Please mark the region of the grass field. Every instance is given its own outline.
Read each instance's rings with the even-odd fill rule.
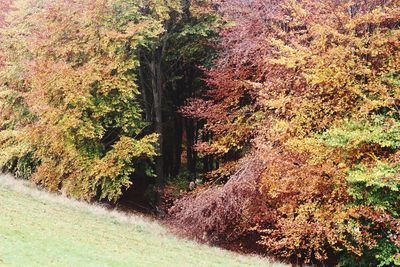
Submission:
[[[18,267],[33,266],[144,266],[148,267],[159,266],[208,266],[287,266],[282,264],[272,263],[265,259],[241,255],[177,238],[156,222],[138,216],[128,215],[115,211],[109,211],[101,207],[67,199],[63,197],[42,192],[21,181],[16,181],[11,177],[2,175],[0,179],[0,266],[14,266]]]

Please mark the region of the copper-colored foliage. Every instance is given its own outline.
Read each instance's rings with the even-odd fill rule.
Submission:
[[[249,209],[262,207],[262,205],[254,205],[260,201],[259,180],[259,175],[262,171],[263,165],[260,161],[252,160],[248,162],[242,162],[242,168],[222,187],[210,188],[203,191],[196,195],[189,195],[178,201],[169,211],[171,217],[170,220],[173,225],[177,226],[187,234],[203,241],[210,241],[218,243],[224,243],[235,240],[249,233],[247,228],[249,223],[255,222],[249,216]],[[242,227],[243,223],[247,227]],[[254,214],[262,214],[258,212]]]
[[[348,121],[374,121],[372,114],[381,114],[383,110],[390,110],[384,116],[398,116],[399,83],[387,81],[391,75],[398,75],[400,60],[399,1],[317,1],[313,0],[285,1],[234,0],[220,2],[220,9],[227,19],[234,22],[221,33],[221,52],[213,69],[208,72],[208,83],[211,89],[202,99],[193,99],[183,110],[187,115],[207,120],[206,129],[215,134],[208,146],[203,144],[199,148],[215,154],[211,148],[221,144],[231,149],[238,143],[251,143],[251,154],[237,164],[239,170],[225,186],[207,190],[180,200],[171,211],[172,221],[186,229],[191,235],[213,241],[237,240],[251,236],[267,253],[304,262],[327,262],[330,256],[342,253],[361,259],[364,253],[376,247],[378,238],[384,238],[393,253],[398,231],[398,218],[395,211],[386,210],[368,200],[368,182],[355,185],[348,181],[349,172],[363,162],[370,169],[380,161],[392,161],[392,155],[398,148],[379,140],[390,126],[387,120],[383,120],[386,126],[374,129],[376,136],[366,141],[362,138],[367,132],[346,129]],[[320,136],[324,132],[342,127],[349,137],[341,133],[329,140]],[[366,186],[361,196],[355,195],[354,191],[361,190],[358,186]],[[396,256],[392,255],[386,259],[392,263]]]

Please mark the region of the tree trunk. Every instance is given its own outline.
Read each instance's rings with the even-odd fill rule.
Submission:
[[[185,119],[186,144],[187,152],[187,163],[188,171],[191,173],[196,174],[196,160],[197,156],[195,151],[194,151],[193,147],[195,143],[195,130],[194,123],[192,119]]]
[[[174,176],[178,175],[181,167],[182,144],[182,134],[183,128],[182,123],[182,119],[179,115],[175,115],[175,120],[174,124],[176,136],[174,139],[175,143],[174,144],[174,156],[173,154],[174,160],[174,165],[172,171],[172,175]]]
[[[145,119],[148,123],[153,121],[153,113],[151,105],[151,98],[148,97],[152,95],[148,93],[148,87],[146,84],[145,72],[143,71],[143,67],[141,64],[139,67],[139,85],[141,89],[142,99],[143,97],[143,103],[145,114]],[[141,52],[139,50],[138,55],[138,59],[142,60],[141,56]]]
[[[157,186],[161,188],[164,184],[164,171],[163,148],[164,139],[163,132],[162,104],[163,90],[162,71],[160,58],[157,57],[157,53],[154,52],[153,58],[150,64],[150,68],[152,75],[151,83],[152,83],[153,102],[154,116],[154,122],[155,132],[159,135],[158,140],[157,154],[156,160],[156,164]]]

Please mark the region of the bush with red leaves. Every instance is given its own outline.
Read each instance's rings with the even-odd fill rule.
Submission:
[[[254,160],[245,162],[243,159],[242,169],[238,170],[224,186],[220,187],[209,188],[196,194],[190,194],[177,201],[169,211],[170,216],[169,221],[175,226],[184,231],[184,234],[195,238],[199,240],[223,245],[233,241],[237,241],[250,233],[248,230],[248,224],[252,225],[254,221],[252,214],[261,214],[258,210],[255,212],[251,209],[262,207],[261,202],[257,204],[260,200],[259,182],[260,178],[259,174],[263,171],[263,166],[260,161]]]

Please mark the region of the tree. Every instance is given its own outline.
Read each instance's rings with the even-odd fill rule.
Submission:
[[[27,46],[28,43],[23,40],[22,36],[28,36],[32,16],[40,5],[40,1],[35,5],[30,5],[25,1],[2,1],[4,11],[2,19],[3,25],[0,29],[0,37],[1,41],[0,46],[0,79],[1,83],[0,88],[0,144],[1,148],[0,167],[3,171],[11,171],[18,177],[23,178],[27,178],[31,176],[37,163],[32,158],[32,149],[28,142],[22,138],[22,128],[31,123],[34,118],[29,111],[23,98],[26,88],[24,84],[25,65],[25,61],[29,54]]]
[[[207,120],[207,130],[213,133],[213,138],[199,148],[222,156],[230,150],[237,151],[247,146],[251,152],[235,166],[235,175],[220,189],[210,189],[179,201],[172,213],[177,224],[191,223],[185,230],[201,238],[200,232],[217,243],[227,239],[239,242],[250,238],[268,252],[298,262],[308,262],[339,263],[345,266],[368,265],[392,266],[398,263],[399,243],[396,239],[399,229],[398,192],[399,188],[397,155],[398,123],[399,1],[239,1],[221,2],[221,10],[233,23],[221,36],[222,51],[209,75],[211,90],[201,99],[194,99],[185,110],[185,114]]]
[[[149,41],[140,51],[141,67],[139,75],[141,87],[147,118],[153,122],[155,131],[159,136],[159,155],[156,160],[156,174],[160,187],[164,183],[167,177],[176,176],[179,172],[181,164],[183,125],[182,118],[177,111],[188,97],[193,97],[196,91],[202,90],[205,86],[200,80],[203,74],[199,66],[207,64],[215,54],[209,43],[216,38],[216,30],[219,25],[218,19],[214,14],[211,3],[207,1],[186,1],[168,1],[167,3],[147,2],[144,12],[161,23],[163,30],[157,37]],[[190,172],[195,172],[195,157],[192,152],[194,141],[195,129],[192,121],[186,119],[187,157]]]
[[[1,49],[1,55],[5,64],[1,67],[3,97],[1,101],[3,109],[2,118],[2,168],[9,170],[22,177],[29,177],[36,168],[35,180],[54,190],[64,187],[64,180],[68,180],[67,167],[61,167],[57,175],[50,177],[50,169],[82,157],[76,164],[86,171],[95,157],[104,158],[123,137],[128,137],[135,142],[143,139],[143,144],[155,144],[153,138],[143,138],[156,131],[158,138],[155,154],[157,181],[161,187],[167,178],[178,174],[181,167],[182,143],[187,135],[190,171],[196,171],[195,156],[192,149],[196,133],[194,122],[187,119],[185,131],[183,120],[177,110],[189,96],[193,96],[205,87],[201,79],[204,71],[198,66],[207,64],[214,55],[214,51],[209,45],[216,37],[215,29],[219,26],[218,18],[214,16],[211,3],[200,1],[171,1],[167,2],[147,1],[120,1],[113,3],[99,0],[94,2],[48,1],[16,1],[2,31],[4,38]],[[126,187],[130,183],[127,172],[115,188]],[[24,162],[26,171],[19,172],[18,162]],[[41,140],[53,130],[53,139]],[[97,195],[95,185],[87,198]],[[123,165],[130,169],[135,163],[127,163]],[[146,175],[152,172],[147,165]],[[45,129],[48,125],[54,125],[50,130]],[[85,174],[79,167],[77,173]],[[153,153],[145,149],[149,157]],[[163,165],[164,160],[171,163]],[[4,8],[11,8],[8,3]]]
[[[285,17],[276,1],[237,1],[228,3],[220,2],[219,11],[224,14],[227,21],[235,21],[229,24],[220,32],[221,40],[218,46],[220,52],[218,58],[213,62],[216,67],[210,69],[207,73],[207,83],[210,88],[202,97],[198,97],[190,101],[182,110],[186,116],[206,122],[203,130],[205,134],[213,137],[197,143],[195,149],[204,154],[209,154],[226,163],[216,172],[216,176],[229,176],[235,168],[235,162],[244,155],[250,145],[250,141],[253,137],[262,116],[254,100],[257,96],[258,90],[252,82],[258,82],[265,81],[268,74],[268,68],[265,61],[265,55],[269,53],[269,48],[264,41],[275,34],[274,24],[280,24]]]
[[[27,53],[20,58],[10,58],[10,64],[20,64],[25,72],[24,80],[17,80],[23,87],[22,98],[34,119],[28,123],[16,128],[34,152],[34,157],[38,164],[37,169],[32,179],[52,191],[60,189],[67,194],[90,200],[94,198],[115,200],[121,196],[122,188],[131,186],[130,176],[134,171],[134,161],[155,156],[154,146],[156,142],[156,135],[143,135],[142,130],[147,124],[141,119],[141,110],[138,100],[140,93],[136,84],[135,71],[139,65],[136,55],[137,48],[146,37],[157,31],[157,25],[150,19],[143,17],[134,3],[122,1],[66,1],[35,3],[36,12],[23,20],[23,25],[28,24],[29,28],[28,34],[8,36],[11,43],[29,43]],[[4,88],[16,91],[6,79],[2,79]]]

